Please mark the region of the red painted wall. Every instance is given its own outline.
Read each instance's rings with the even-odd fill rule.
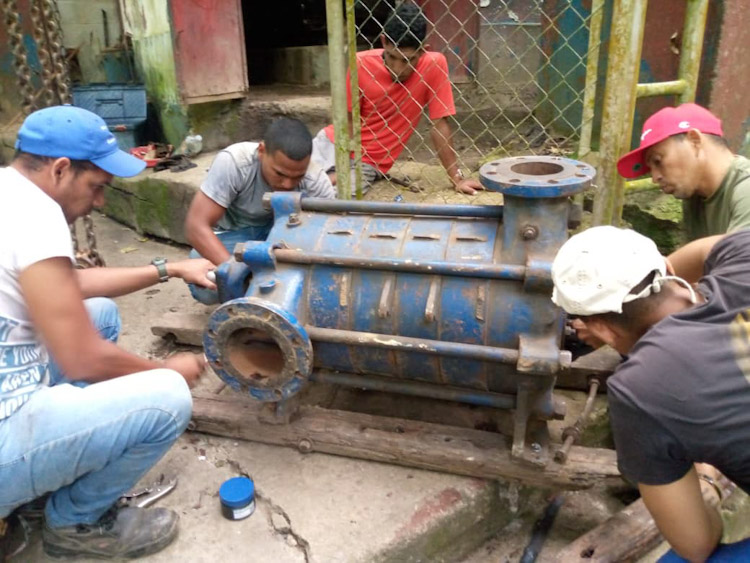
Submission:
[[[448,63],[450,77],[453,83],[462,83],[471,81],[476,71],[476,45],[479,32],[479,16],[477,10],[477,0],[417,0],[431,24],[426,41],[429,45],[431,50],[442,52],[446,57]]]
[[[718,44],[715,48],[715,67],[702,74],[702,99],[705,95],[709,108],[723,120],[723,130],[731,148],[736,151],[740,149],[747,133],[750,129],[750,96],[748,92],[750,85],[750,38],[747,33],[750,28],[750,13],[746,0],[725,0],[716,4],[723,4],[723,13],[718,14],[719,18],[710,18],[707,28],[707,36],[718,33]]]

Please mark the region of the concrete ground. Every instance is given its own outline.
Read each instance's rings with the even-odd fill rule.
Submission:
[[[152,472],[147,481],[163,474],[178,476],[179,486],[159,503],[180,513],[181,533],[176,543],[147,560],[156,562],[177,561],[338,562],[363,561],[467,561],[473,563],[517,561],[531,535],[531,526],[544,510],[550,492],[520,488],[513,485],[316,453],[305,455],[290,449],[187,432]],[[121,346],[140,354],[161,357],[175,348],[151,334],[150,327],[168,312],[200,310],[181,281],[175,280],[117,299],[124,319]],[[186,256],[189,249],[152,240],[104,216],[94,215],[99,246],[110,266],[144,265],[157,255],[176,260]],[[599,491],[566,493],[566,501],[539,560],[552,561],[555,550],[604,520],[624,505],[618,500]],[[225,479],[240,474],[252,475],[258,490],[257,512],[245,520],[234,522],[221,517],[217,490]],[[19,561],[45,561],[38,532],[29,548],[15,559]],[[201,384],[207,388],[217,384],[212,374]]]

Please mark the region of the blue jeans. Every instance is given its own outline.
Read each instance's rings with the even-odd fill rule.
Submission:
[[[0,518],[7,516],[13,509],[48,492],[53,492],[44,508],[47,525],[53,528],[95,522],[161,458],[184,430],[190,418],[192,407],[190,391],[183,377],[173,370],[158,369],[82,386],[61,383],[40,389],[14,414],[0,423],[0,510]],[[88,308],[103,313],[98,317],[112,319],[114,302],[97,299],[98,303],[87,303]],[[54,367],[58,381],[61,377],[60,370]]]
[[[720,544],[707,560],[707,563],[742,563],[750,561],[750,537],[738,542],[729,544]],[[682,563],[688,561],[678,555],[671,549],[659,559],[657,563]]]
[[[112,342],[117,342],[121,328],[121,319],[117,305],[111,299],[98,297],[84,300],[84,304],[86,308],[92,323],[99,333],[101,337]],[[50,386],[56,385],[62,383],[68,383],[80,387],[84,387],[89,384],[85,382],[68,380],[64,375],[58,365],[51,359],[48,367],[49,381]]]
[[[262,241],[266,240],[273,225],[271,224],[264,226],[252,226],[237,230],[217,232],[215,233],[217,237],[231,255],[233,253],[235,245],[239,243],[243,243],[250,240],[257,241]],[[194,299],[204,304],[211,305],[220,303],[217,291],[212,290],[191,284],[187,284]],[[202,256],[193,248],[188,256],[191,258],[198,258]]]

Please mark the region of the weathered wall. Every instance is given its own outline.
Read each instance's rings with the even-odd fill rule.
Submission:
[[[144,81],[149,101],[153,104],[153,109],[158,112],[165,138],[170,143],[178,146],[189,130],[187,113],[181,102],[177,79],[171,28],[168,9],[168,3],[163,0],[123,0],[125,30],[132,34],[136,67],[139,75]]]
[[[504,2],[493,1],[486,6],[477,8],[480,14],[479,32],[477,40],[477,52],[476,85],[481,84],[481,92],[473,92],[471,88],[462,87],[468,103],[481,105],[495,109],[501,106],[504,110],[515,109],[522,111],[534,104],[540,90],[533,77],[540,65],[541,53],[537,46],[541,34],[542,24],[538,8],[532,3],[521,0],[509,0]]]
[[[709,55],[715,59],[703,75],[702,91],[711,110],[722,118],[725,136],[733,150],[743,152],[746,156],[750,156],[750,98],[747,94],[747,86],[750,81],[750,42],[746,33],[750,26],[750,12],[747,8],[747,0],[724,0],[712,4],[707,33],[711,37],[716,38],[716,43]]]
[[[64,44],[67,49],[78,49],[78,62],[80,66],[82,81],[86,83],[97,82],[105,82],[113,78],[105,72],[105,65],[103,61],[103,53],[121,43],[121,28],[117,0],[58,0],[62,28],[64,32]]]

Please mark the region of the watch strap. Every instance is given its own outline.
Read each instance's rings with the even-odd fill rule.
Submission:
[[[166,264],[167,260],[164,258],[156,258],[152,260],[152,265],[154,265],[157,269],[159,277],[159,282],[163,283],[169,281],[170,277],[167,270]]]

